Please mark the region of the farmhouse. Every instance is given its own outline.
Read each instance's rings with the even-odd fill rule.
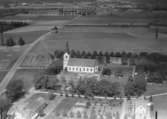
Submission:
[[[97,60],[93,59],[76,58],[72,58],[69,56],[71,55],[66,52],[64,55],[63,60],[63,69],[68,71],[69,72],[84,73],[97,73],[98,71],[98,64]]]

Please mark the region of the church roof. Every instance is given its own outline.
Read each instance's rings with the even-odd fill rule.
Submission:
[[[68,64],[68,66],[75,66],[88,67],[93,67],[97,65],[97,61],[94,59],[90,59],[76,58],[70,58]]]

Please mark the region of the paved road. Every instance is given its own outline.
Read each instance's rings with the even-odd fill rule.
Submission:
[[[127,99],[124,99],[123,102],[122,106],[120,119],[124,119],[125,117],[126,111]]]
[[[49,32],[43,35],[39,38],[36,40],[31,44],[29,46],[18,59],[6,75],[0,84],[0,95],[5,92],[6,87],[12,78],[15,74],[17,70],[17,68],[21,65],[25,58],[27,54],[31,51],[34,46],[40,42],[40,41],[45,40],[46,37],[52,33],[53,32]],[[74,22],[72,21],[80,17],[79,15],[78,17],[76,17],[69,22],[62,24],[58,26],[60,29],[63,29],[64,25],[68,24],[72,22]]]

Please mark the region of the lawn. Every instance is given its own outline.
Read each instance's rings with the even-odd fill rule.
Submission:
[[[23,52],[25,47],[17,47],[19,48],[15,47],[16,48],[12,47],[14,48],[10,48],[2,49],[0,51],[0,69],[5,70],[11,69],[9,68],[14,64],[12,63],[16,63],[15,62],[22,52],[22,50]]]
[[[77,101],[77,99],[76,98],[68,97],[70,98],[66,98],[63,100],[61,102],[55,109],[55,112],[61,114],[65,114],[63,113],[67,114]]]
[[[19,70],[15,73],[15,74],[13,78],[13,80],[18,80],[19,79],[23,81],[24,83],[25,89],[28,90],[35,84],[33,82],[36,77],[38,77],[38,73],[39,75],[41,71],[42,73],[42,70],[30,69],[21,69]]]
[[[8,71],[0,71],[0,83],[2,81],[7,72]]]

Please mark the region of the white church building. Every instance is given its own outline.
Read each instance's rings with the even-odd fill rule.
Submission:
[[[76,58],[72,58],[69,56],[71,55],[66,52],[64,55],[63,60],[63,69],[69,72],[80,73],[97,73],[98,71],[98,64],[97,60],[93,59]]]

